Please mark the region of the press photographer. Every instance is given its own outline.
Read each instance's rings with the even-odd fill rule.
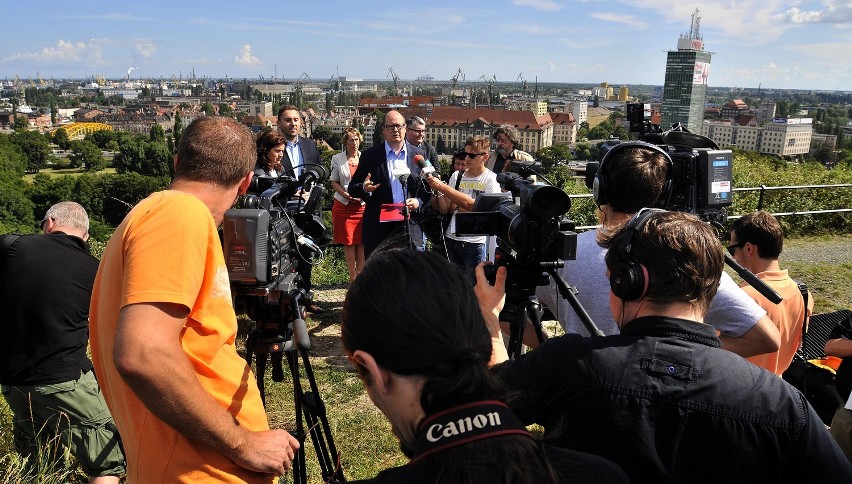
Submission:
[[[491,342],[471,285],[459,268],[433,252],[424,253],[408,250],[390,250],[373,254],[350,287],[342,311],[341,335],[346,356],[353,365],[371,400],[388,419],[403,451],[411,460],[407,465],[386,470],[367,482],[448,483],[616,483],[627,482],[627,478],[617,466],[599,457],[545,445],[535,439],[503,403],[506,393],[487,367],[491,354]]]
[[[642,207],[664,207],[676,200],[681,207],[691,203],[700,216],[706,214],[715,219],[730,200],[724,203],[718,190],[719,204],[708,204],[708,192],[698,189],[698,163],[713,165],[712,156],[708,154],[701,155],[691,147],[670,148],[640,141],[618,143],[605,153],[591,181],[602,229],[580,233],[577,240],[579,258],[567,262],[558,273],[577,288],[577,298],[600,330],[606,335],[619,334],[619,328],[610,312],[609,283],[606,277],[604,259],[607,250],[597,245],[596,238],[613,230],[628,220]],[[722,272],[720,285],[705,317],[705,322],[719,329],[723,347],[745,357],[777,350],[780,342],[780,333],[766,314],[726,273]],[[552,282],[549,287],[539,287],[535,293],[553,312],[567,333],[590,334],[585,325],[558,291],[556,283]],[[725,177],[731,160],[723,158],[729,165],[721,167],[720,177]],[[713,184],[712,179],[705,176],[701,185]],[[677,153],[677,164],[672,157],[671,152]]]

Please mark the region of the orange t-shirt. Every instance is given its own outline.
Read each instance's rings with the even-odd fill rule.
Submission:
[[[163,302],[180,304],[189,308],[188,320],[180,335],[181,345],[202,386],[213,399],[230,412],[241,426],[252,431],[268,430],[269,426],[254,376],[244,359],[238,355],[235,345],[237,329],[236,317],[232,304],[229,280],[216,227],[208,208],[197,198],[181,192],[169,190],[153,194],[138,204],[115,231],[104,252],[94,286],[90,310],[92,358],[102,391],[122,438],[128,465],[128,483],[145,483],[197,481],[211,482],[270,482],[270,475],[255,473],[240,467],[226,457],[189,439],[152,414],[124,381],[113,363],[114,340],[120,311],[124,306],[139,303]]]
[[[801,344],[802,336],[802,328],[805,312],[804,301],[797,284],[788,275],[788,270],[765,271],[755,275],[777,292],[783,299],[782,303],[775,305],[746,283],[741,286],[766,312],[769,317],[779,330],[781,337],[780,349],[775,352],[757,355],[746,358],[751,362],[780,376],[790,365],[795,353]],[[807,312],[809,317],[813,309],[813,298],[809,296]]]

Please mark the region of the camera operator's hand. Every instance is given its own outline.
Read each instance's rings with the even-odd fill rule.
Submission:
[[[492,338],[492,354],[491,365],[508,360],[508,354],[504,345],[499,320],[499,316],[505,303],[505,284],[507,276],[507,271],[505,267],[497,268],[494,285],[492,286],[486,277],[484,268],[486,264],[490,265],[490,262],[482,262],[475,268],[476,280],[475,293],[487,328]]]
[[[244,438],[235,450],[235,454],[230,456],[235,463],[249,470],[277,475],[281,475],[291,469],[294,456],[300,445],[297,439],[285,430],[277,429],[278,430],[261,431],[257,432],[245,431]]]
[[[370,193],[371,193],[377,189],[380,185],[381,184],[373,183],[371,180],[371,174],[367,174],[367,175],[363,183],[363,188],[365,192]]]

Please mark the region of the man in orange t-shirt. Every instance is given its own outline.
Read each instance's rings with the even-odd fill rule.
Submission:
[[[781,336],[781,342],[778,351],[752,356],[747,359],[751,362],[780,376],[790,365],[794,355],[801,343],[803,327],[813,310],[813,298],[809,296],[807,306],[796,282],[789,277],[787,270],[781,270],[778,260],[783,246],[783,233],[780,224],[772,214],[764,211],[757,211],[742,216],[733,223],[730,232],[730,244],[727,248],[731,255],[739,264],[753,272],[756,276],[779,294],[783,299],[780,304],[774,304],[745,282],[741,286],[767,313],[772,322],[777,326]]]
[[[94,286],[90,312],[92,359],[108,406],[120,431],[128,460],[128,482],[148,483],[193,481],[240,482],[269,482],[289,469],[299,442],[284,430],[270,430],[254,376],[235,348],[237,324],[231,301],[230,284],[216,228],[238,195],[247,190],[256,158],[253,137],[242,125],[228,118],[208,117],[196,120],[186,128],[175,158],[175,178],[168,190],[152,194],[135,207],[116,230],[104,252]]]

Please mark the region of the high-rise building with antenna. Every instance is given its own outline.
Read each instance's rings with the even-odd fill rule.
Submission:
[[[662,127],[667,130],[673,123],[680,123],[692,133],[701,133],[707,90],[707,84],[710,67],[711,53],[704,50],[704,45],[700,30],[700,19],[699,11],[697,7],[693,14],[689,32],[678,39],[677,50],[668,52],[663,92],[662,113]]]

